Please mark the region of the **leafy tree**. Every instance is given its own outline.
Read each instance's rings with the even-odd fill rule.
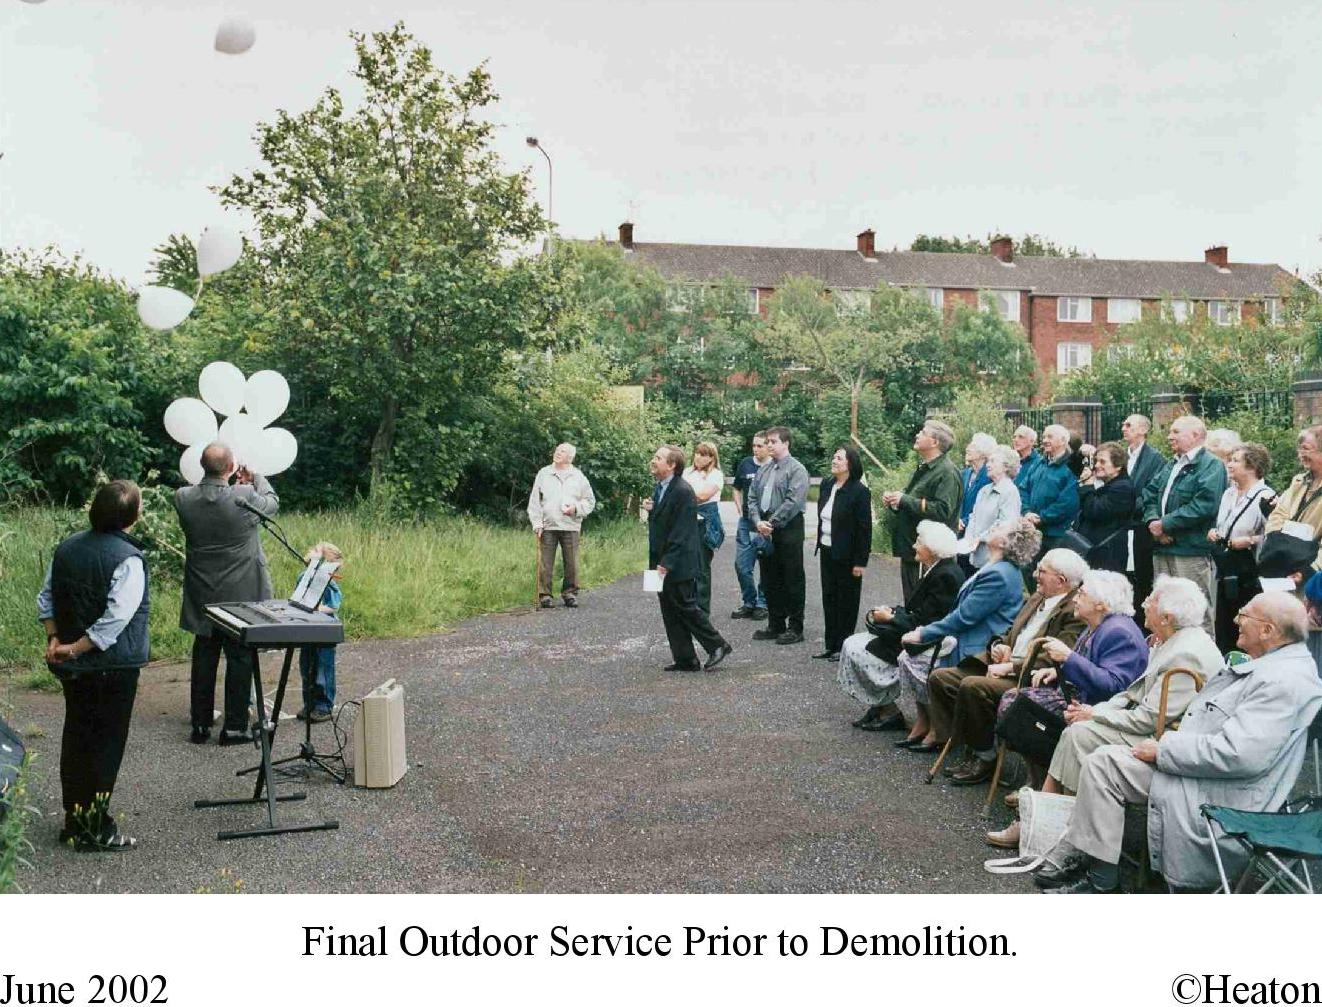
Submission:
[[[491,147],[493,127],[485,116],[498,99],[484,66],[457,78],[436,68],[430,51],[398,24],[389,31],[353,35],[361,99],[352,110],[334,87],[302,113],[281,112],[256,130],[263,167],[231,179],[219,192],[225,204],[250,212],[257,221],[256,257],[264,272],[266,317],[258,328],[256,351],[266,352],[322,395],[322,422],[336,425],[365,459],[375,489],[395,474],[407,483],[407,497],[418,507],[441,503],[478,447],[465,402],[501,372],[508,353],[554,344],[558,314],[568,304],[559,257],[514,258],[518,247],[536,239],[546,226],[523,173],[507,173]]]
[[[983,240],[969,236],[964,237],[919,234],[911,244],[909,251],[949,253],[990,253],[991,242],[995,236],[989,233]],[[1015,240],[1016,254],[1027,256],[1059,257],[1078,258],[1087,254],[1075,246],[1063,246],[1048,238],[1037,234],[1026,234]]]
[[[130,290],[75,259],[66,260],[51,252],[39,254],[0,252],[0,496],[15,499],[42,497],[60,504],[84,500],[102,472],[115,477],[139,479],[153,453],[146,429],[151,421],[142,404],[152,399],[159,374],[155,363],[164,352],[164,337],[140,327]]]
[[[940,373],[943,383],[953,390],[980,389],[989,394],[1000,396],[1004,402],[1028,397],[1037,388],[1036,358],[1024,332],[1019,325],[1006,321],[995,311],[975,309],[959,304],[946,322],[944,343],[940,358]]]

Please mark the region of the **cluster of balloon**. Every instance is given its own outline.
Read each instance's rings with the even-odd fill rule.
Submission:
[[[168,330],[177,326],[189,316],[207,278],[231,268],[242,256],[242,240],[236,231],[222,227],[209,227],[203,231],[195,247],[199,279],[197,291],[193,297],[170,287],[150,285],[140,289],[137,307],[138,313],[142,322],[150,328],[158,330]]]
[[[180,459],[179,472],[189,483],[196,484],[202,479],[201,454],[208,444],[219,441],[230,445],[238,463],[269,478],[288,469],[297,456],[297,439],[286,429],[268,425],[284,413],[290,398],[289,385],[282,375],[272,370],[258,371],[246,379],[239,368],[230,363],[218,361],[209,364],[202,370],[198,383],[200,398],[185,397],[174,400],[165,411],[164,424],[168,434],[186,448]],[[216,413],[226,417],[218,423]]]

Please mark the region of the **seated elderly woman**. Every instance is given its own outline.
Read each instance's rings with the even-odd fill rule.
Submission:
[[[1022,576],[1020,564],[1031,563],[1041,539],[1034,530],[1006,523],[993,529],[987,535],[988,562],[961,586],[953,609],[943,618],[908,631],[900,640],[905,644],[922,645],[936,643],[949,636],[955,641],[945,663],[957,665],[964,657],[984,652],[993,636],[1007,630],[1022,605]],[[896,745],[920,752],[935,751],[940,745],[925,710],[920,710],[920,718],[907,736]]]
[[[1001,697],[996,716],[998,725],[1018,695],[1024,694],[1052,713],[1066,709],[1065,689],[1086,703],[1102,702],[1140,677],[1149,657],[1147,644],[1134,618],[1132,587],[1123,575],[1109,571],[1088,571],[1073,598],[1072,608],[1084,628],[1072,647],[1065,641],[1049,635],[1043,645],[1044,657],[1048,663],[1033,673],[1031,687],[1010,690]],[[1014,848],[1019,842],[1019,827],[1017,821],[1005,830],[987,833],[987,841],[996,847]],[[1030,764],[1033,787],[1040,786],[1045,768]],[[1017,803],[1017,792],[1006,798],[1012,806]]]
[[[869,706],[865,714],[852,725],[866,731],[905,730],[905,721],[894,701],[901,686],[920,674],[924,682],[932,648],[900,644],[900,637],[918,625],[935,621],[949,613],[965,577],[955,561],[956,534],[944,524],[929,520],[918,523],[914,551],[922,573],[907,606],[882,606],[871,610],[866,619],[868,631],[851,635],[844,641],[838,666],[838,684],[848,695]],[[917,696],[920,718],[925,718],[926,690],[920,689]],[[906,674],[900,670],[912,666],[915,670]]]
[[[952,751],[959,747],[967,751],[963,762],[948,758],[946,774],[957,785],[973,785],[991,778],[995,763],[994,725],[998,698],[1021,681],[1026,673],[1050,665],[1047,657],[1039,652],[1027,666],[1031,644],[1040,637],[1058,637],[1072,642],[1085,628],[1073,609],[1073,598],[1089,569],[1079,554],[1065,548],[1048,551],[1034,570],[1037,588],[1018,611],[1007,632],[993,639],[985,652],[968,655],[952,666],[934,672],[930,685],[934,729],[939,741],[950,740]],[[1024,538],[1024,548],[1040,541],[1040,533],[1029,528],[1018,534]]]
[[[1160,576],[1144,604],[1145,621],[1157,643],[1147,656],[1146,667],[1127,687],[1100,701],[1087,699],[1084,682],[1095,688],[1115,679],[1109,675],[1102,681],[1086,666],[1100,664],[1095,650],[1089,659],[1078,653],[1052,655],[1064,657],[1066,678],[1080,684],[1080,697],[1064,706],[1065,729],[1055,749],[1043,790],[1049,793],[1076,793],[1084,761],[1093,752],[1105,744],[1133,745],[1155,735],[1159,718],[1162,675],[1170,668],[1189,668],[1207,679],[1225,664],[1211,636],[1201,627],[1208,602],[1193,580]],[[1170,680],[1166,712],[1166,726],[1180,718],[1196,694],[1195,682],[1188,675],[1177,675]],[[1018,845],[1017,825],[1006,832],[988,834],[988,841],[997,846]],[[1098,625],[1115,620],[1112,615]],[[1115,623],[1127,632],[1125,623]],[[1096,589],[1106,594],[1106,587]]]

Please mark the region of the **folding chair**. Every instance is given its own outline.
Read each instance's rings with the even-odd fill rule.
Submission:
[[[1221,883],[1220,893],[1244,893],[1256,872],[1266,879],[1255,893],[1278,889],[1285,892],[1315,894],[1308,861],[1322,859],[1322,768],[1319,764],[1319,743],[1322,738],[1322,715],[1320,711],[1310,726],[1309,739],[1314,765],[1314,793],[1287,802],[1281,810],[1274,812],[1252,812],[1204,804],[1200,809],[1205,818]],[[1225,835],[1238,841],[1249,852],[1249,861],[1233,890],[1226,873],[1213,826],[1214,821]]]

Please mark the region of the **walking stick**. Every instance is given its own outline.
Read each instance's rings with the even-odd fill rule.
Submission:
[[[535,533],[534,540],[536,551],[536,568],[534,590],[534,608],[537,609],[540,605],[540,584],[542,568],[542,557],[540,545],[541,539],[541,533]]]

